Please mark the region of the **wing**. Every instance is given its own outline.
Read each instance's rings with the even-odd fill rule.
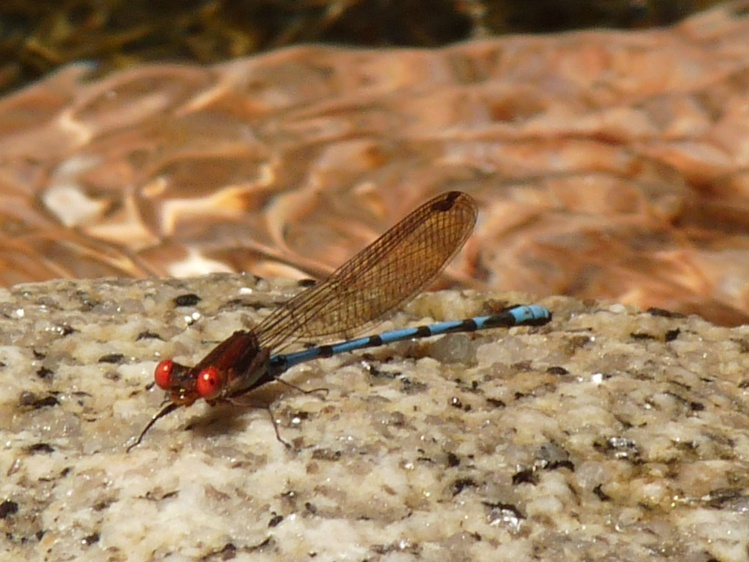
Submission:
[[[437,196],[415,210],[333,273],[328,279],[305,291],[276,308],[255,330],[261,347],[274,348],[297,339],[317,339],[348,333],[380,317],[416,294],[432,281],[461,248],[473,230],[477,215],[477,204],[468,194],[452,191]]]

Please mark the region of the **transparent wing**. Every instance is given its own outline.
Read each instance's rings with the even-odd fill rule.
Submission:
[[[277,307],[255,330],[261,347],[276,348],[282,344],[301,339],[309,340],[347,334],[380,317],[417,293],[433,280],[463,245],[472,232],[477,217],[477,204],[468,194],[452,191],[435,197],[411,213],[338,269],[326,280]]]

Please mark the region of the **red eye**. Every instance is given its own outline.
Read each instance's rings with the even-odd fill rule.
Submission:
[[[220,393],[222,389],[222,378],[218,370],[214,367],[209,367],[202,370],[198,376],[196,387],[198,394],[204,399],[211,400],[217,397]]]
[[[157,385],[164,390],[168,390],[170,387],[174,362],[170,358],[162,361],[156,367],[154,375],[154,379]]]

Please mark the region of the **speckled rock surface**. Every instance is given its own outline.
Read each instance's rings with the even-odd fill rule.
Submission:
[[[749,561],[749,328],[722,329],[700,319],[561,298],[542,299],[556,317],[547,327],[497,330],[418,341],[306,363],[287,372],[284,379],[305,388],[327,387],[327,397],[293,392],[281,385],[266,392],[290,451],[277,441],[266,411],[196,405],[162,420],[129,455],[124,449],[158,407],[162,393],[149,387],[155,362],[166,355],[192,363],[235,329],[248,326],[299,289],[291,282],[270,283],[246,276],[218,276],[175,281],[61,281],[0,291],[0,527],[0,551],[13,560],[618,560]],[[529,301],[529,296],[447,292],[424,294],[383,324],[386,328],[475,314],[508,302]]]

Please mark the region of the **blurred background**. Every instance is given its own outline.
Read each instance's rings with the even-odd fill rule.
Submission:
[[[379,47],[396,46],[435,47],[469,39],[513,33],[550,33],[594,27],[637,29],[668,25],[721,2],[705,0],[484,0],[227,0],[221,1],[187,0],[155,2],[111,0],[34,1],[6,0],[0,7],[0,92],[7,92],[45,75],[61,65],[82,60],[96,61],[100,74],[150,61],[182,61],[208,64],[295,44],[308,43]]]
[[[747,2],[650,1],[292,0],[141,2],[29,2],[8,0],[0,10],[0,286],[58,278],[186,276],[216,271],[244,271],[263,276],[323,277],[432,194],[452,188],[470,192],[483,210],[475,235],[439,285],[598,298],[698,314],[726,326],[745,323],[749,314],[747,210],[749,143],[749,7]]]

